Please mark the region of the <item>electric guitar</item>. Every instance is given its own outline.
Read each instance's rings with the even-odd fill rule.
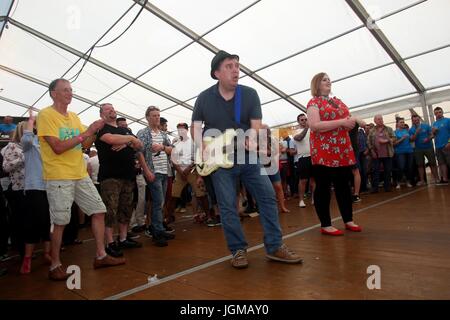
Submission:
[[[200,176],[206,176],[221,168],[231,168],[234,164],[234,158],[232,152],[234,149],[232,145],[237,132],[233,129],[227,129],[224,133],[216,137],[203,137],[203,143],[205,146],[203,153],[203,159],[200,148],[197,149],[195,163],[196,163],[195,168]]]

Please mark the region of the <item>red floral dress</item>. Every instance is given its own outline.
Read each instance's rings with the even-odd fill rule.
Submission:
[[[329,167],[338,167],[355,165],[356,163],[355,157],[348,131],[340,127],[339,128],[325,132],[315,132],[311,131],[310,136],[311,160],[313,165],[321,165]],[[331,98],[322,96],[312,98],[308,103],[307,108],[313,107],[317,107],[319,111],[321,121],[329,121],[347,118],[350,114],[347,106],[340,100],[335,97]]]

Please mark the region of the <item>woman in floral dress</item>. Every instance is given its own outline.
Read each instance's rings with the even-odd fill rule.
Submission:
[[[354,152],[352,148],[348,131],[355,127],[355,118],[351,117],[348,107],[339,99],[331,96],[331,81],[326,73],[319,73],[312,78],[311,85],[311,93],[313,97],[307,104],[307,113],[311,132],[310,136],[311,158],[316,185],[314,196],[314,203],[316,211],[321,223],[321,234],[336,236],[343,235],[342,231],[332,226],[330,213],[331,185],[333,185],[340,212],[346,229],[355,232],[361,232],[361,228],[353,222],[352,211],[352,195],[350,185],[350,179],[352,179],[352,168],[356,163]]]

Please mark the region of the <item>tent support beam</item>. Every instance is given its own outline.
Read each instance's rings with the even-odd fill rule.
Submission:
[[[12,0],[6,16],[4,16],[0,17],[0,22],[3,22],[5,20],[7,21],[5,22],[0,30],[0,40],[1,38],[3,31],[7,25],[9,17],[8,19],[9,14],[10,15],[12,8],[14,4],[14,0]]]
[[[196,33],[164,12],[154,5],[147,1],[145,8],[151,13],[162,20],[167,23],[174,28],[199,44],[208,50],[215,54],[219,51],[219,49]],[[261,77],[248,68],[241,64],[240,67],[241,70],[250,77],[262,85],[282,98],[295,107],[303,111],[306,111],[306,107]],[[144,1],[142,0],[132,0],[143,6]]]
[[[34,83],[42,86],[46,88],[48,88],[49,85],[50,84],[41,80],[8,67],[1,65],[0,66],[0,70],[4,71],[19,77],[26,80],[30,81]],[[73,98],[74,98],[83,102],[89,104],[98,108],[100,108],[100,105],[91,100],[81,96],[74,94],[73,93]],[[148,126],[148,123],[138,119],[130,116],[121,112],[116,112],[118,116],[124,117],[134,122],[137,122],[145,126]],[[28,109],[31,106],[27,106]]]
[[[365,9],[359,0],[346,0],[346,2],[359,18],[366,26],[368,30],[382,47],[398,67],[404,75],[413,86],[418,93],[422,93],[426,91],[424,87],[397,51],[374,21],[374,20]]]
[[[89,62],[124,79],[137,85],[143,88],[164,98],[182,106],[192,111],[194,107],[186,103],[139,80],[136,80],[136,78],[131,76],[108,65],[90,56]],[[16,27],[45,41],[76,56],[83,59],[87,59],[87,55],[69,46],[43,34],[38,31],[19,22],[13,19],[9,19],[10,23]]]
[[[15,100],[10,99],[2,96],[0,96],[0,100],[2,100],[11,104],[13,104],[26,109],[29,109],[30,107],[29,105],[19,102]],[[39,113],[40,109],[33,107],[32,110]]]

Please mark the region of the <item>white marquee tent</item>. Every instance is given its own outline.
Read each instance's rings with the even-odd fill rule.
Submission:
[[[30,105],[39,110],[51,104],[46,88],[51,80],[61,77],[72,79],[75,96],[70,108],[87,124],[98,118],[98,103],[111,102],[120,113],[129,119],[130,126],[135,132],[145,125],[144,111],[150,104],[160,107],[172,130],[179,121],[189,122],[196,95],[214,83],[209,74],[211,58],[219,49],[238,54],[242,65],[240,83],[254,87],[260,95],[265,122],[274,127],[293,122],[310,98],[309,85],[313,74],[326,71],[334,81],[333,93],[349,105],[353,113],[365,118],[377,113],[390,113],[421,106],[426,117],[429,110],[427,106],[450,99],[450,0],[227,0],[38,0],[0,0],[0,115],[25,116]]]

